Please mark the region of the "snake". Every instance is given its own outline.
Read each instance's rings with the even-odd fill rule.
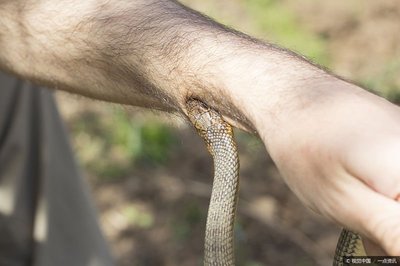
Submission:
[[[214,176],[210,201],[207,215],[204,246],[204,266],[235,266],[234,228],[235,217],[238,200],[239,178],[239,159],[237,145],[234,139],[234,135],[232,126],[226,122],[220,113],[207,105],[202,101],[190,98],[186,103],[187,117],[205,143],[207,148],[213,159],[214,167]],[[347,265],[345,262],[345,257],[359,256],[366,256],[360,235],[347,229],[342,229],[337,245],[333,261],[333,266],[338,266]]]

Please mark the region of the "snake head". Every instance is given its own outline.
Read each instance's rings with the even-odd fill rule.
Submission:
[[[222,118],[220,114],[216,111],[212,109],[202,102],[198,100],[194,99],[189,99],[186,104],[188,113],[188,117],[190,121],[198,131],[202,134],[212,129],[219,127],[225,123]]]
[[[206,143],[207,148],[211,154],[211,155],[215,156],[215,149],[221,146],[220,144],[233,144],[233,132],[232,128],[222,117],[217,111],[209,107],[204,103],[196,99],[192,99],[187,101],[186,105],[189,119],[198,132],[198,133]]]

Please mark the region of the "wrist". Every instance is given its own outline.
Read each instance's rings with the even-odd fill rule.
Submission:
[[[264,135],[266,135],[276,127],[277,121],[285,113],[308,100],[313,101],[312,97],[316,95],[318,91],[326,90],[326,84],[338,79],[331,77],[324,71],[314,66],[298,56],[282,49],[237,35],[222,34],[215,38],[201,38],[202,44],[198,47],[207,47],[208,49],[199,50],[190,57],[194,62],[203,62],[200,68],[203,75],[196,75],[196,83],[192,86],[186,86],[192,96],[203,100],[221,112],[228,121],[235,126]],[[196,88],[197,84],[201,84],[201,89]]]
[[[274,95],[275,100],[269,109],[256,106],[259,111],[254,114],[254,123],[271,156],[278,165],[292,159],[292,154],[300,153],[304,160],[312,162],[324,161],[323,155],[328,155],[327,160],[340,161],[339,156],[344,151],[346,146],[349,147],[356,137],[358,128],[357,123],[363,121],[367,117],[365,112],[387,105],[385,101],[355,85],[331,76],[316,78],[312,82],[306,81],[300,82],[298,87],[294,87],[290,89],[281,91],[278,95]],[[325,162],[329,164],[333,162]]]

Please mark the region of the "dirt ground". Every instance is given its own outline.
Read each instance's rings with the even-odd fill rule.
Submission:
[[[192,129],[186,126],[181,120],[165,122],[171,129],[178,143],[170,150],[168,160],[162,164],[138,164],[122,178],[105,182],[87,173],[105,234],[109,240],[119,266],[138,265],[153,266],[202,265],[204,229],[212,179],[212,163],[203,144]],[[330,265],[333,255],[340,228],[306,209],[286,186],[260,142],[256,139],[242,132],[237,132],[241,162],[241,184],[237,223],[235,231],[238,265],[248,266],[271,265]],[[389,1],[359,0],[353,1],[282,0],[284,7],[296,14],[299,22],[312,33],[323,37],[327,44],[327,52],[331,60],[330,67],[337,73],[375,89],[382,88],[379,93],[386,96],[398,95],[400,80],[399,70],[400,40],[400,4],[397,0]],[[69,126],[78,117],[89,110],[96,112],[106,104],[72,98],[60,93],[58,97],[62,112]],[[242,6],[246,1],[189,1],[183,1],[201,10],[214,4],[224,17],[240,17],[240,27],[245,28],[251,19],[241,14]]]

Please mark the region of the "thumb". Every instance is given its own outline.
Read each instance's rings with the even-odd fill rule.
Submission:
[[[354,231],[358,232],[380,245],[387,254],[393,256],[400,255],[400,203],[384,196],[373,190],[366,185],[360,182],[355,186],[349,186],[346,192],[347,204],[354,210],[347,213],[348,217],[341,217],[345,220],[350,221],[350,225]]]
[[[369,143],[368,147],[360,144],[355,146],[351,151],[346,154],[345,160],[346,170],[376,191],[392,199],[400,199],[400,163],[399,159],[400,153],[400,136],[397,134],[391,137],[386,135],[373,143],[365,141],[365,143]]]

